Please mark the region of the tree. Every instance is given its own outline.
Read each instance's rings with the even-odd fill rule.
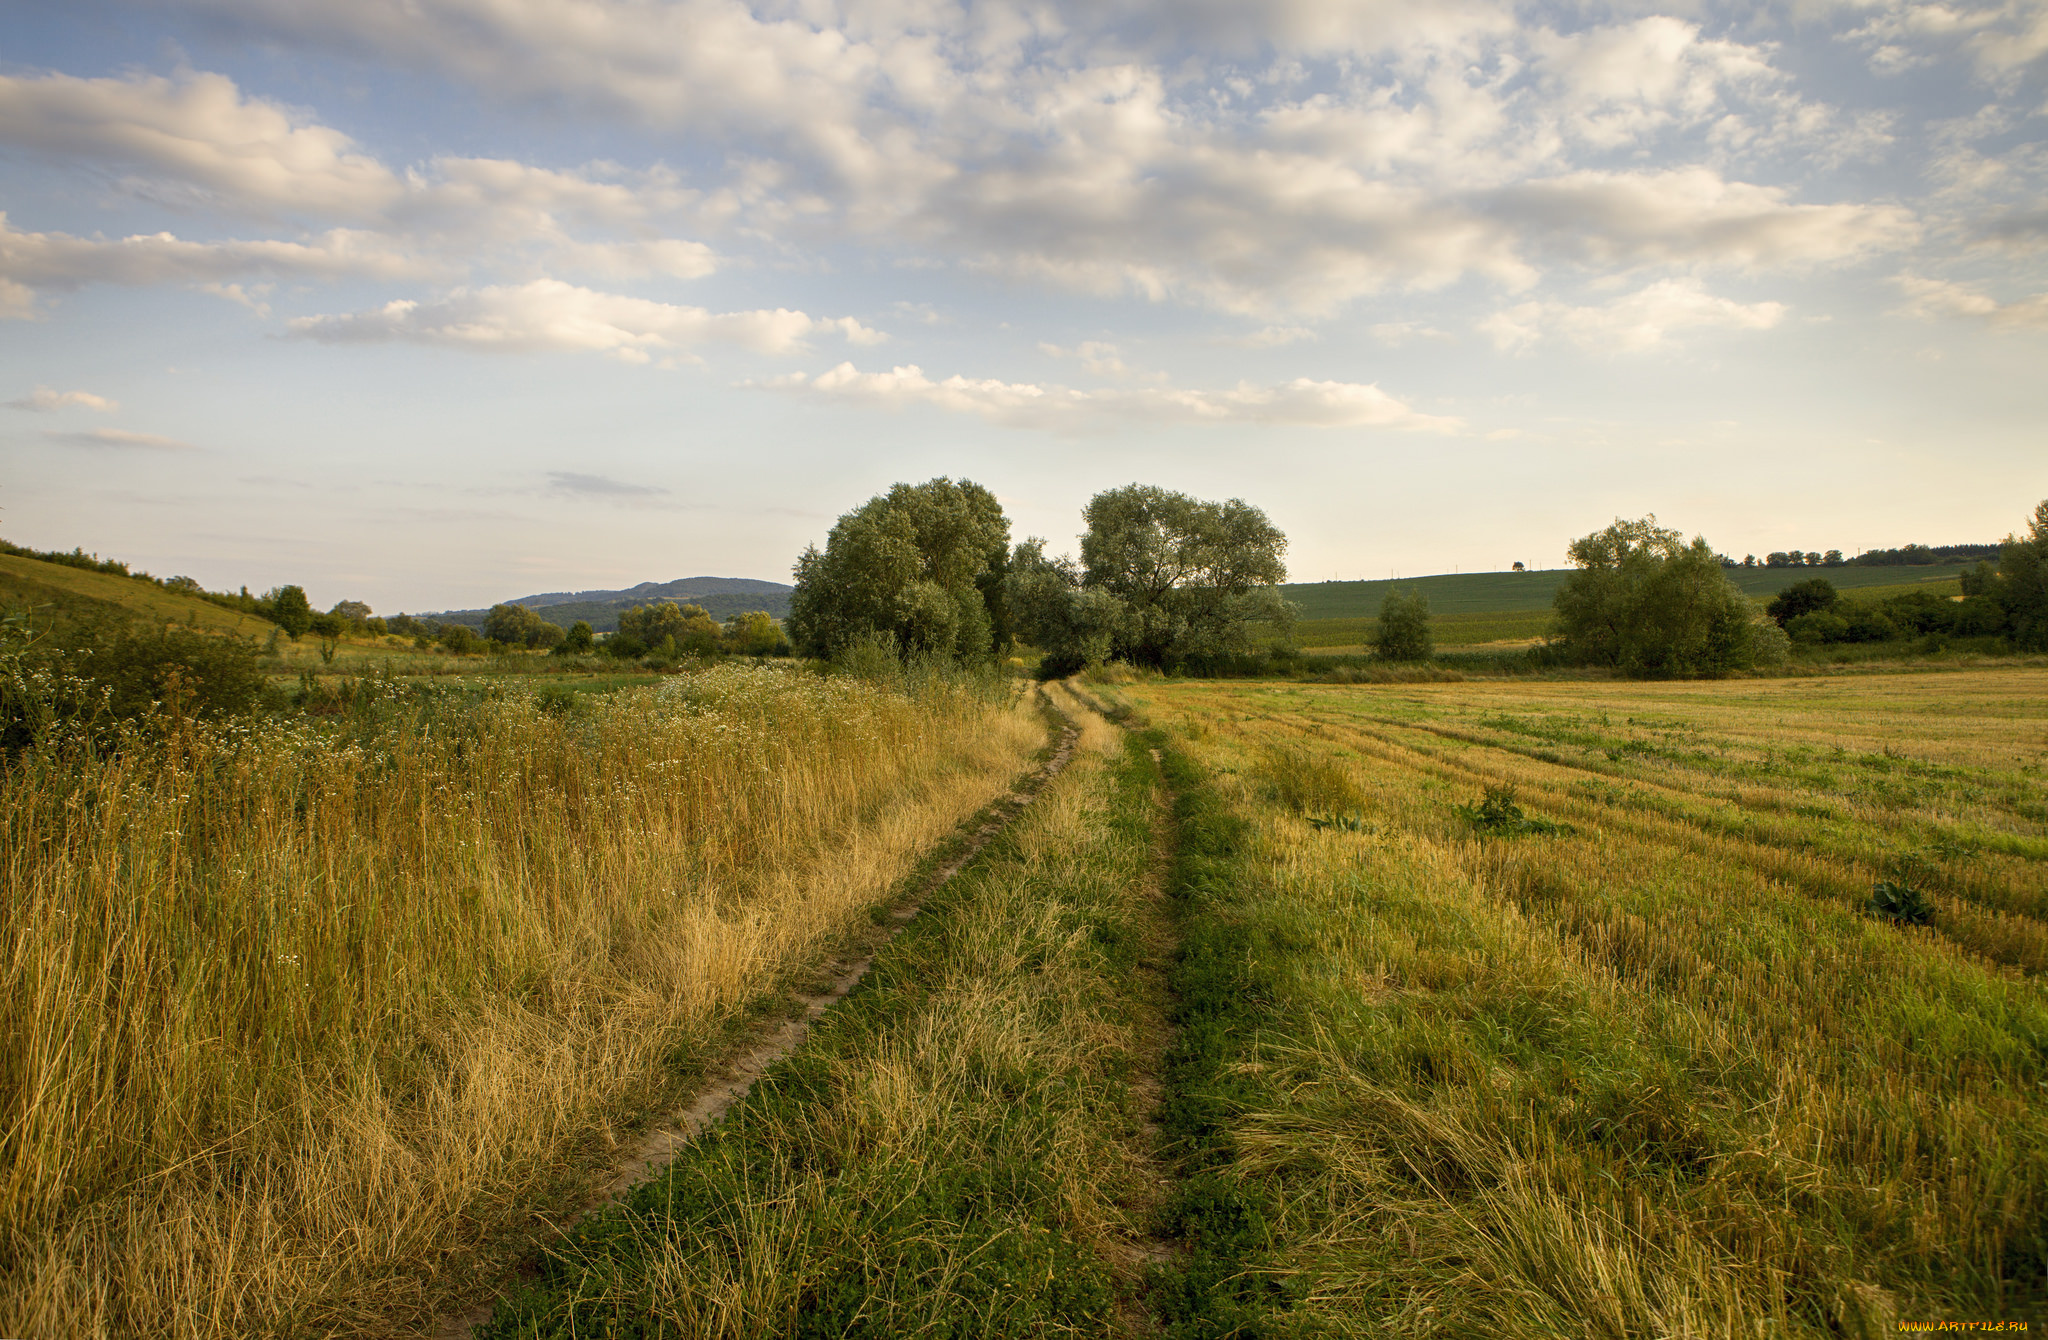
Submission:
[[[349,627],[348,620],[334,613],[312,615],[308,630],[316,635],[319,644],[318,649],[323,664],[331,664],[341,641]]]
[[[493,606],[486,616],[482,633],[485,637],[509,647],[551,648],[564,638],[563,629],[522,605],[501,603]]]
[[[1083,513],[1088,526],[1081,543],[1081,585],[1116,597],[1129,612],[1118,631],[1112,655],[1152,667],[1191,657],[1242,652],[1250,645],[1250,624],[1261,620],[1290,625],[1292,613],[1275,588],[1285,579],[1286,538],[1261,511],[1238,498],[1216,504],[1151,486],[1134,484],[1095,495]]]
[[[1838,567],[1845,565],[1845,559],[1842,551],[1838,549],[1832,549],[1825,552],[1822,561],[1822,566],[1833,567]]]
[[[1519,573],[1526,571],[1525,564],[1521,561],[1515,561],[1512,565],[1512,571]]]
[[[1565,580],[1554,599],[1559,631],[1558,649],[1569,661],[1612,667],[1635,678],[1719,674],[1782,658],[1785,637],[1774,625],[1763,631],[1752,604],[1723,572],[1704,538],[1685,544],[1677,531],[1661,528],[1652,515],[1635,521],[1616,520],[1610,527],[1573,542],[1568,552],[1578,570]]]
[[[2026,539],[2009,535],[2002,547],[1995,597],[2008,613],[2013,641],[2022,648],[2048,651],[2048,499],[2034,509]]]
[[[373,610],[367,603],[353,600],[342,600],[332,607],[330,613],[340,617],[353,628],[361,630],[372,616]]]
[[[1420,593],[1412,592],[1405,595],[1391,591],[1383,599],[1373,643],[1377,656],[1390,661],[1425,661],[1433,655],[1433,649],[1428,602]]]
[[[295,640],[310,629],[313,612],[304,590],[295,584],[272,588],[261,600],[259,607],[261,614],[281,627]]]
[[[726,648],[736,654],[758,656],[787,654],[789,640],[773,617],[764,611],[753,611],[731,616],[726,620],[723,635]]]
[[[1133,485],[1096,495],[1086,510],[1081,565],[1067,557],[1048,557],[1043,539],[1033,538],[1018,546],[1009,560],[1008,603],[1020,633],[1045,653],[1040,672],[1058,676],[1111,658],[1158,666],[1248,651],[1253,623],[1266,621],[1286,635],[1293,612],[1274,587],[1284,578],[1285,538],[1257,508],[1238,500],[1217,504],[1146,486]]]
[[[596,644],[593,629],[587,621],[577,620],[570,627],[562,640],[553,649],[554,655],[576,655],[587,654],[593,650]]]
[[[1009,643],[1012,633],[1004,584],[1009,549],[1009,522],[993,495],[976,483],[940,478],[919,485],[899,484],[837,520],[822,551],[809,547],[797,562],[787,630],[800,653],[830,659],[879,636],[893,643],[900,656],[937,656],[961,663],[983,663]]]
[[[1785,627],[1794,619],[1812,612],[1833,610],[1839,599],[1839,594],[1833,584],[1825,578],[1816,577],[1795,583],[1781,591],[1766,607],[1766,612],[1781,627]]]
[[[693,604],[679,604],[671,600],[634,608],[619,615],[618,639],[622,650],[631,655],[633,647],[669,655],[691,654],[705,656],[714,655],[720,648],[722,629],[703,607]]]

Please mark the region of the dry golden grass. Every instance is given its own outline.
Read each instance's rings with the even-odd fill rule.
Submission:
[[[984,854],[933,898],[856,991],[714,1131],[690,1147],[663,1175],[559,1245],[534,1291],[501,1310],[484,1335],[552,1338],[626,1331],[705,1339],[798,1335],[1102,1336],[1116,1333],[1111,1248],[1134,1231],[1127,1208],[1141,1175],[1126,1075],[1139,1039],[1123,993],[1150,855],[1149,787],[1124,766],[1115,732],[1085,731],[1072,763]],[[1072,696],[1053,686],[1052,696],[1076,711]]]
[[[1210,770],[1218,794],[1250,825],[1235,866],[1246,947],[1273,1000],[1241,1067],[1255,1089],[1232,1122],[1236,1175],[1269,1188],[1279,1209],[1273,1246],[1256,1267],[1293,1280],[1303,1300],[1273,1321],[1277,1333],[1392,1336],[1880,1335],[1904,1320],[2035,1318],[2048,1303],[2048,1012],[2043,894],[2048,845],[2048,693],[2037,670],[1662,686],[1550,683],[1332,687],[1138,683],[1123,690]],[[1278,749],[1347,769],[1366,797],[1371,832],[1315,831],[1276,797],[1268,776]],[[1505,783],[1531,813],[1572,825],[1565,836],[1478,837],[1452,808]],[[1937,906],[1932,927],[1898,927],[1865,910],[1873,881],[1889,874],[1919,883]]]
[[[676,1057],[688,1057],[763,994],[829,949],[938,839],[1007,786],[1044,735],[1027,710],[937,688],[914,698],[850,681],[734,666],[550,715],[525,695],[469,704],[402,694],[345,724],[186,727],[103,757],[31,755],[16,764],[0,797],[0,1096],[0,1334],[31,1336],[339,1335],[419,1326],[462,1280],[450,1280],[489,1235],[564,1190],[564,1169],[603,1149]]]

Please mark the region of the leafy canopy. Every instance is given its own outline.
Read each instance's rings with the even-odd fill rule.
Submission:
[[[1383,659],[1395,661],[1426,661],[1434,654],[1427,598],[1416,592],[1402,593],[1389,591],[1383,600],[1373,641],[1374,651]]]
[[[1275,588],[1285,577],[1286,538],[1259,509],[1237,498],[1218,504],[1151,486],[1134,484],[1095,495],[1085,510],[1080,562],[1046,556],[1042,539],[1020,544],[1010,560],[1009,602],[1020,631],[1047,653],[1049,665],[1063,669],[1116,658],[1155,667],[1247,651],[1252,624],[1263,621],[1287,627],[1292,611]]]
[[[1563,582],[1554,599],[1559,635],[1554,647],[1567,661],[1612,668],[1634,677],[1718,675],[1784,659],[1786,640],[1782,630],[1760,619],[1747,597],[1726,577],[1712,547],[1699,536],[1687,545],[1677,531],[1658,526],[1654,515],[1622,521],[1571,543],[1568,553],[1577,570]]]
[[[787,628],[800,654],[835,659],[879,637],[893,643],[899,656],[941,656],[963,664],[984,661],[1011,639],[1003,583],[1008,564],[1009,523],[995,497],[981,485],[942,477],[919,485],[900,484],[837,520],[822,551],[809,547],[797,562]]]

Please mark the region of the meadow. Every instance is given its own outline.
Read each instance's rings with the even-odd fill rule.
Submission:
[[[735,661],[665,673],[608,658],[472,657],[355,641],[325,664],[305,641],[268,663],[288,706],[214,723],[158,712],[108,734],[50,739],[9,756],[0,812],[0,1335],[409,1336],[497,1297],[480,1337],[1034,1335],[1467,1337],[1889,1334],[1922,1322],[2048,1322],[2048,693],[2038,662],[1956,659],[1761,679],[1651,683],[1533,674],[1362,684],[1171,680],[1117,668],[1026,692],[1022,681]],[[837,961],[862,953],[949,846],[997,812],[1063,721],[1081,728],[1076,760],[875,956],[872,972],[730,1111],[621,1203],[569,1227],[647,1123],[686,1104]],[[211,627],[243,616],[111,575],[53,569],[63,599],[173,601],[135,616]],[[1441,612],[1438,642],[1455,649],[1539,632],[1545,609]]]
[[[722,1041],[852,934],[961,822],[1001,793],[1045,739],[1043,725],[1007,690],[941,682],[881,684],[740,662],[662,681],[658,689],[553,697],[514,687],[462,693],[400,682],[358,684],[325,715],[206,723],[150,718],[118,740],[35,748],[12,760],[0,802],[0,1207],[0,1333],[25,1336],[222,1336],[415,1333],[594,1180],[632,1123],[691,1083]]]

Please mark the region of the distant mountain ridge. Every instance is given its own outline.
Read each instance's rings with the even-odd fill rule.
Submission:
[[[777,618],[787,617],[792,586],[759,579],[700,576],[661,582],[644,582],[626,589],[543,593],[516,598],[502,603],[523,605],[565,629],[578,620],[588,622],[596,633],[616,631],[620,614],[634,607],[667,600],[701,606],[713,617],[723,619],[742,613],[764,611]],[[417,616],[428,620],[463,624],[481,630],[489,609],[445,611]]]
[[[793,588],[785,584],[757,579],[699,576],[663,582],[644,582],[628,589],[545,593],[514,598],[506,603],[518,604],[537,610],[550,606],[575,602],[595,602],[630,601],[645,603],[651,600],[672,599],[686,604],[698,596],[725,594],[758,593],[786,598]]]

